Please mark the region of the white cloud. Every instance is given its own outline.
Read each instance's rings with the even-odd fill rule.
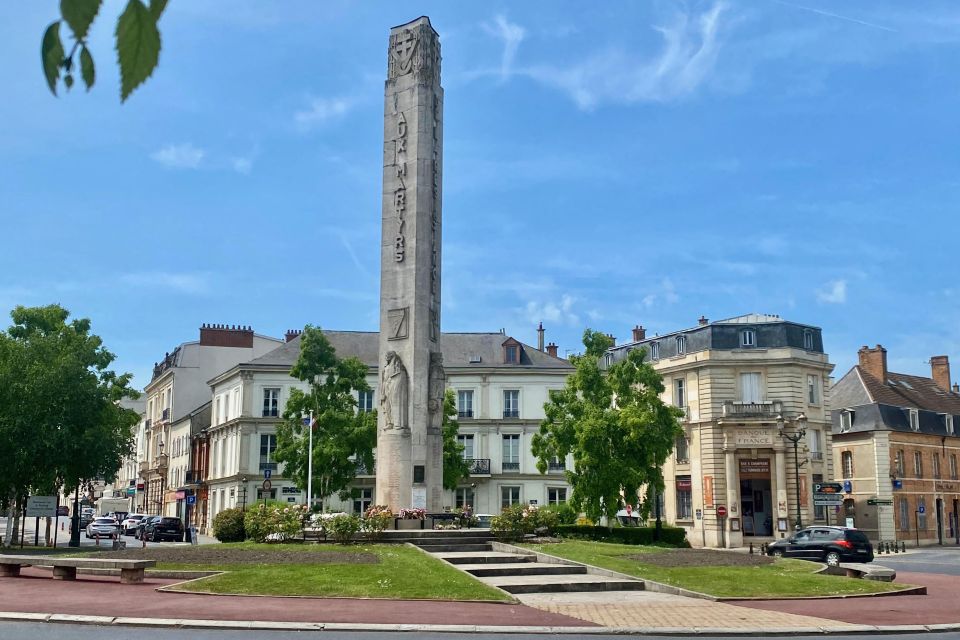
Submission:
[[[568,294],[563,294],[559,303],[549,302],[529,301],[524,312],[525,316],[529,322],[536,323],[541,321],[557,323],[572,326],[579,325],[580,319],[573,309],[576,299]]]
[[[512,71],[513,62],[517,51],[526,34],[526,30],[519,25],[509,22],[502,14],[496,16],[493,24],[484,24],[483,28],[491,35],[502,40],[504,47],[501,60],[500,74],[502,79],[508,78]]]
[[[353,102],[349,99],[342,97],[334,98],[315,98],[311,100],[309,108],[295,112],[294,117],[296,125],[302,130],[310,130],[331,120],[344,116],[353,107]]]
[[[206,293],[209,289],[209,280],[207,275],[198,273],[180,273],[157,271],[149,271],[145,272],[133,272],[120,276],[121,283],[138,288],[159,289],[167,289],[186,294],[199,294]]]
[[[846,302],[847,294],[847,284],[846,280],[836,280],[827,283],[825,287],[816,292],[817,300],[820,302],[830,304],[842,304]]]
[[[581,109],[589,110],[605,102],[623,103],[664,102],[690,95],[708,78],[715,65],[721,46],[718,36],[725,4],[719,0],[701,14],[679,13],[670,25],[653,27],[662,35],[663,46],[659,54],[651,58],[642,58],[621,48],[610,48],[587,57],[580,63],[561,66],[543,64],[509,70],[523,33],[520,27],[504,22],[505,26],[514,28],[495,32],[504,42],[504,51],[500,74],[523,75],[543,84],[557,88],[567,93]]]
[[[253,165],[254,157],[252,156],[237,156],[230,159],[231,166],[235,172],[245,175],[249,175],[251,173]]]
[[[198,168],[206,154],[205,150],[194,146],[190,143],[184,143],[182,144],[169,144],[154,152],[150,157],[155,161],[163,165],[171,168],[194,169]]]

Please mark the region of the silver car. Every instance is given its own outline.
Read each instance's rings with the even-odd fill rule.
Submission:
[[[119,533],[119,524],[115,519],[107,517],[96,517],[86,528],[86,538],[102,538],[100,537],[110,538]]]

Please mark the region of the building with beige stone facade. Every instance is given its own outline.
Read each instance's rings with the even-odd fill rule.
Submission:
[[[684,409],[683,434],[664,468],[665,490],[660,502],[665,522],[687,529],[688,538],[694,546],[735,547],[782,537],[794,528],[798,515],[804,526],[817,522],[827,523],[828,509],[813,507],[812,484],[833,478],[831,447],[830,415],[828,410],[829,376],[833,367],[823,349],[821,329],[769,315],[751,314],[714,322],[701,318],[696,327],[648,338],[641,327],[636,327],[630,342],[613,347],[606,356],[610,364],[631,349],[644,348],[655,369],[664,377],[664,400]],[[777,430],[781,420],[786,434],[795,434],[802,425],[807,433],[798,441],[795,462],[794,445]]]
[[[845,494],[842,513],[845,523],[866,531],[872,540],[929,543],[960,542],[957,519],[960,508],[960,434],[955,430],[960,421],[960,390],[951,383],[948,356],[935,356],[930,359],[931,377],[923,377],[897,373],[887,370],[887,351],[881,346],[860,348],[858,364],[835,384],[833,398],[833,453],[837,479],[844,484]]]

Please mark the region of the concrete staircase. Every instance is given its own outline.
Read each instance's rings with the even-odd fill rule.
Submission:
[[[644,585],[642,581],[588,573],[587,567],[578,564],[561,562],[538,562],[535,553],[493,551],[491,543],[494,537],[486,530],[436,531],[407,531],[390,532],[389,541],[410,542],[437,557],[454,565],[485,583],[513,594],[603,591],[626,591],[643,590]]]

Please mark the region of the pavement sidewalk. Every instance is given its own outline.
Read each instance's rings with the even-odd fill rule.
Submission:
[[[178,582],[172,579],[149,578],[141,585],[121,585],[116,577],[83,575],[75,582],[53,580],[47,570],[25,567],[20,578],[0,578],[0,626],[3,620],[30,620],[156,626],[280,629],[323,629],[585,633],[620,632],[683,635],[708,633],[720,635],[786,635],[798,633],[858,633],[931,630],[932,623],[953,623],[947,629],[960,631],[960,615],[948,600],[955,577],[905,573],[903,581],[926,585],[934,596],[894,596],[807,601],[776,600],[726,603],[644,591],[629,592],[568,593],[521,596],[521,604],[332,598],[290,598],[177,593],[155,589]],[[910,623],[924,627],[899,627]]]

